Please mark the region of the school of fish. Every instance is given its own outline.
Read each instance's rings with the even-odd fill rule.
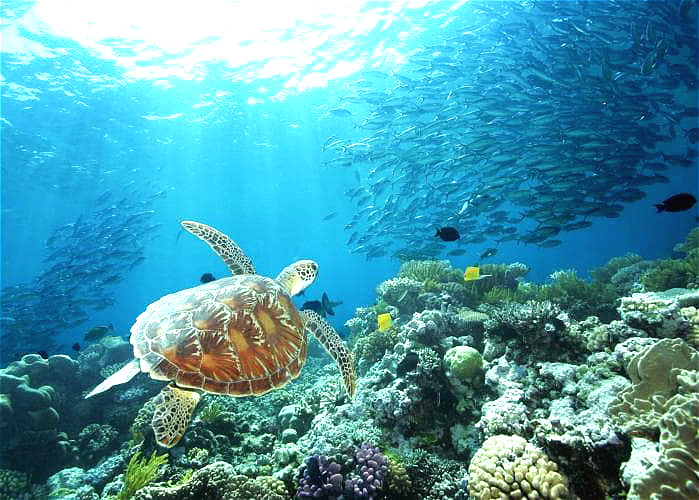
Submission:
[[[480,253],[507,241],[549,247],[560,246],[566,232],[589,228],[598,217],[618,218],[626,204],[644,199],[647,186],[668,182],[674,168],[697,168],[697,74],[696,2],[685,0],[677,2],[467,2],[473,14],[445,20],[443,42],[415,49],[404,68],[394,73],[366,71],[347,88],[328,112],[339,120],[354,120],[354,127],[347,137],[330,136],[323,145],[326,169],[350,169],[355,185],[344,192],[355,208],[345,227],[350,251],[370,259],[387,255],[404,259]],[[434,237],[436,227],[453,226],[462,234],[458,241],[446,242]],[[656,200],[648,200],[650,214]],[[335,211],[324,218],[333,220]]]

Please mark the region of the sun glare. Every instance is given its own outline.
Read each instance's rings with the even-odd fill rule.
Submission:
[[[291,2],[283,0],[209,0],[200,2],[163,0],[122,0],[113,2],[88,0],[37,0],[22,18],[4,29],[4,51],[27,57],[39,55],[28,40],[14,40],[24,31],[73,40],[98,57],[113,61],[122,68],[126,79],[145,79],[156,80],[177,77],[188,79],[197,78],[204,63],[223,61],[239,79],[252,77],[237,73],[236,69],[255,65],[255,76],[281,76],[286,78],[286,86],[309,87],[326,84],[329,79],[345,76],[361,68],[365,61],[358,60],[348,61],[342,51],[350,51],[359,40],[376,30],[386,30],[400,8],[419,8],[429,1],[398,1],[368,4],[363,0],[349,2],[344,0],[302,0]],[[395,51],[386,50],[385,58],[395,58]]]

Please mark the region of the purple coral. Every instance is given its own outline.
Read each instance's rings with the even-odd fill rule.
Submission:
[[[382,455],[377,447],[363,443],[355,455],[354,471],[345,479],[341,473],[342,466],[333,461],[329,461],[325,456],[316,454],[308,458],[299,481],[299,488],[296,496],[303,499],[330,500],[336,500],[342,496],[344,500],[373,500],[375,496],[382,486],[387,474],[387,462],[386,457]]]
[[[358,469],[358,476],[345,480],[345,491],[357,500],[373,500],[374,496],[382,486],[387,474],[387,458],[381,454],[378,447],[362,444],[361,448],[356,453],[355,458]]]
[[[300,486],[297,492],[297,496],[301,498],[310,498],[328,500],[336,500],[342,492],[342,485],[343,477],[340,473],[341,468],[340,465],[333,461],[331,462],[323,455],[314,454],[306,460],[306,464],[303,472],[303,476],[299,479]]]

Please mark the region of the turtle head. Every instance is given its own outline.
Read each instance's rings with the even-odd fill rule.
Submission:
[[[284,268],[276,278],[276,282],[285,289],[290,296],[294,296],[303,290],[315,280],[318,272],[318,264],[311,260],[300,260]]]

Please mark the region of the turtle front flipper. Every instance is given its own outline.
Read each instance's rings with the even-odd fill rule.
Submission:
[[[208,244],[213,250],[225,263],[231,271],[233,275],[244,274],[256,274],[255,268],[251,260],[231,238],[212,227],[204,224],[192,221],[182,221],[181,224],[185,230],[198,237]]]
[[[351,399],[355,393],[356,374],[353,354],[348,348],[330,324],[316,312],[311,310],[304,310],[300,312],[304,318],[305,328],[311,332],[314,336],[323,346],[334,360],[338,366],[342,375],[346,391]]]
[[[163,446],[170,448],[177,444],[183,435],[190,421],[195,408],[200,398],[200,394],[195,391],[183,389],[169,385],[164,387],[155,399],[155,410],[151,423],[157,442]]]

